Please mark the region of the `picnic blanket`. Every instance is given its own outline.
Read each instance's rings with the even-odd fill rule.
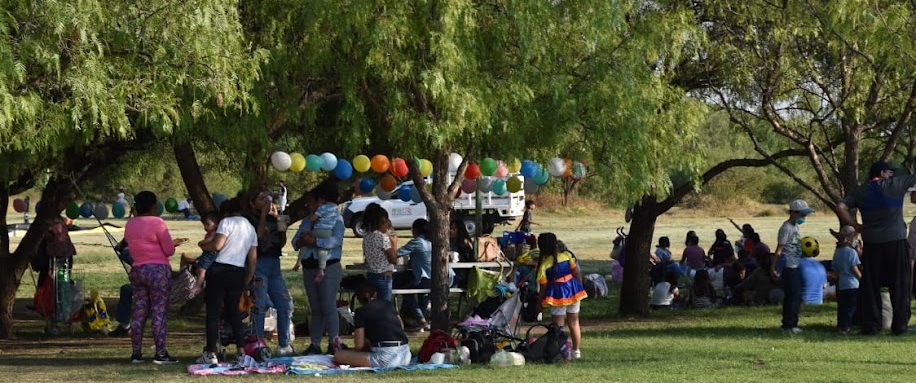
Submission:
[[[431,370],[443,368],[457,368],[457,365],[447,364],[413,364],[404,366],[385,368],[339,366],[334,363],[332,355],[308,355],[306,356],[284,357],[273,358],[266,362],[256,364],[252,363],[233,364],[221,363],[215,365],[201,364],[193,364],[188,367],[188,372],[193,375],[236,375],[259,374],[273,374],[280,373],[300,375],[330,375],[361,372],[372,372],[379,373],[397,370],[413,371],[424,370]]]

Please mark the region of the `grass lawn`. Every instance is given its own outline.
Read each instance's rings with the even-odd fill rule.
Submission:
[[[369,379],[381,381],[480,382],[486,381],[563,382],[776,381],[911,381],[916,362],[911,359],[914,335],[865,337],[837,335],[834,330],[836,304],[803,307],[800,324],[806,332],[790,336],[779,331],[780,310],[777,306],[653,312],[650,318],[620,318],[616,316],[618,287],[612,287],[612,297],[583,302],[583,358],[572,363],[505,368],[469,366],[453,370],[324,376],[319,378],[337,382],[359,382]],[[196,358],[204,342],[203,315],[182,318],[170,315],[168,348],[182,363],[166,366],[128,364],[131,341],[75,332],[52,338],[43,333],[43,320],[24,309],[35,291],[28,273],[23,278],[15,309],[17,340],[0,341],[0,382],[84,381],[89,382],[173,382],[199,380],[212,382],[235,381],[286,381],[319,377],[295,376],[193,377],[185,372],[186,364]],[[583,271],[606,274],[610,270],[607,256],[616,226],[625,226],[621,212],[590,209],[539,210],[534,219],[543,225],[535,229],[555,232],[583,259]],[[118,286],[128,279],[107,244],[104,233],[88,232],[71,235],[77,246],[75,277],[88,288],[97,288],[106,299],[113,316]],[[739,235],[724,216],[677,210],[659,219],[654,237],[670,236],[676,258],[682,252],[684,234],[689,230],[697,230],[704,248],[710,245],[716,228],[724,228],[734,241]],[[802,233],[820,238],[823,257],[829,257],[834,247],[826,230],[836,225],[836,219],[830,214],[814,213],[802,227]],[[761,234],[764,241],[774,246],[776,231],[784,218],[781,213],[767,216],[732,215],[739,224],[750,222]],[[285,273],[297,307],[293,318],[298,322],[307,315],[300,274],[290,271]],[[202,236],[201,226],[195,222],[168,220],[173,236],[191,238],[191,245]],[[360,262],[360,240],[350,237],[345,240],[345,264]],[[424,333],[410,339],[414,351],[420,346]],[[290,269],[295,261],[292,256],[283,258],[284,269]],[[309,341],[299,338],[293,344],[303,350]],[[185,245],[179,249],[194,253],[193,246]],[[149,348],[153,342],[147,335],[143,343]],[[124,220],[111,220],[113,224],[122,225]],[[10,223],[21,217],[9,216]],[[123,233],[113,232],[119,240]]]

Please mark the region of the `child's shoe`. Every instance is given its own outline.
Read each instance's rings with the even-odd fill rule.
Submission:
[[[196,360],[197,365],[198,364],[207,364],[211,365],[218,364],[218,360],[216,355],[214,352],[210,352],[204,351],[201,357]]]

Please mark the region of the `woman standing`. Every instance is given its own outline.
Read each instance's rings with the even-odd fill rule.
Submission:
[[[315,223],[307,218],[302,220],[299,228],[292,240],[293,248],[299,251],[299,261],[303,270],[303,281],[307,296],[310,310],[310,338],[311,342],[305,354],[321,354],[320,344],[325,330],[328,335],[328,353],[334,352],[335,339],[339,334],[339,320],[336,301],[343,274],[343,270],[340,263],[341,259],[344,230],[343,218],[338,214],[330,238],[316,238],[311,232]],[[305,195],[306,208],[305,217],[309,216],[318,208],[317,194],[325,201],[338,201],[338,192],[334,184],[321,184],[312,192]],[[318,249],[329,249],[328,258],[324,269],[319,269]]]
[[[544,233],[538,236],[538,247],[540,251],[540,261],[538,267],[539,301],[542,305],[551,306],[552,322],[561,327],[568,325],[573,348],[573,358],[580,359],[581,331],[579,321],[580,301],[587,297],[582,281],[582,277],[576,263],[576,258],[568,251],[559,251],[557,237],[552,233]]]
[[[153,336],[156,350],[153,362],[157,364],[174,363],[178,361],[168,355],[166,348],[167,319],[166,315],[170,286],[171,270],[169,259],[175,252],[175,245],[164,222],[157,214],[157,196],[149,191],[143,191],[135,196],[135,209],[137,216],[129,220],[125,226],[125,241],[129,244],[133,261],[129,276],[133,292],[133,299],[130,331],[132,343],[131,363],[142,363],[142,338],[147,319],[151,318]]]
[[[398,259],[397,250],[397,237],[391,227],[387,211],[374,202],[365,209],[365,220],[370,231],[363,239],[362,245],[364,258],[367,265],[367,280],[376,288],[378,299],[386,301],[392,301],[392,276]]]

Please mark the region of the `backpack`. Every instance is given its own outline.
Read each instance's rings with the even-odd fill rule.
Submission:
[[[484,364],[488,363],[495,352],[495,347],[492,335],[487,329],[483,331],[471,331],[465,333],[461,342],[461,346],[467,347],[469,351],[469,359],[471,363],[476,364],[482,363]]]
[[[538,315],[541,314],[541,308],[538,301],[538,292],[526,289],[521,292],[522,306],[520,313],[521,319],[525,322],[533,323],[538,321]]]
[[[608,295],[608,289],[604,277],[598,274],[589,274],[584,277],[584,288],[589,298],[600,298]]]
[[[552,363],[570,359],[571,348],[567,334],[561,328],[555,324],[552,323],[547,325],[537,324],[529,328],[526,334],[527,341],[519,346],[518,351],[525,356],[526,362],[545,363]],[[548,331],[536,339],[532,339],[530,335],[532,329],[538,327],[545,327]]]
[[[435,329],[430,332],[429,336],[425,339],[418,352],[418,361],[421,363],[428,363],[434,353],[441,352],[445,350],[453,349],[457,348],[457,341],[447,333],[441,330]]]

